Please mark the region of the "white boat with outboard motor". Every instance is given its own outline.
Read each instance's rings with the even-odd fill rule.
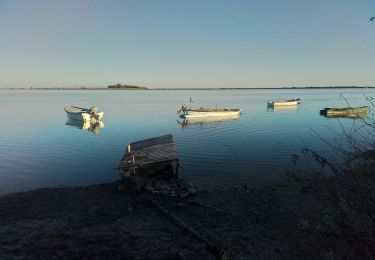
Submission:
[[[204,108],[202,107],[198,109],[188,108],[187,107],[183,105],[177,112],[177,114],[182,112],[183,113],[179,116],[187,119],[190,118],[194,118],[201,117],[199,118],[206,117],[224,117],[228,116],[231,117],[240,115],[241,111],[241,109],[221,108]]]
[[[285,100],[269,101],[268,100],[267,104],[269,107],[282,106],[295,106],[299,104],[300,98],[296,98],[296,99]]]

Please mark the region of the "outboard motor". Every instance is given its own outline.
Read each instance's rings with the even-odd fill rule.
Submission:
[[[99,111],[98,108],[95,106],[91,107],[90,110],[91,118],[95,120],[96,121],[100,120],[99,119],[99,113],[98,115]]]
[[[96,106],[94,106],[90,108],[90,114],[97,115],[98,115],[99,110],[98,109]]]

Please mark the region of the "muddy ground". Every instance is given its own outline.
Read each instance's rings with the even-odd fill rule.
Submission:
[[[334,218],[339,217],[331,205],[337,205],[330,181],[320,177],[310,177],[306,179],[295,178],[283,184],[266,186],[260,189],[250,189],[245,187],[223,191],[198,192],[195,196],[184,198],[153,195],[147,193],[121,192],[117,189],[119,182],[75,188],[47,188],[7,195],[0,198],[0,259],[320,259],[367,258],[373,252],[365,252],[369,241],[354,243],[337,229],[332,229]]]

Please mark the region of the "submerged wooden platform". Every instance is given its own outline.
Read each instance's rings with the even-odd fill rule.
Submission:
[[[120,162],[118,168],[119,172],[124,175],[134,175],[137,173],[137,169],[146,169],[151,172],[155,169],[159,169],[164,166],[171,163],[176,162],[176,175],[178,170],[179,165],[176,150],[175,144],[173,142],[173,136],[170,134],[152,138],[138,141],[128,144],[127,149]]]

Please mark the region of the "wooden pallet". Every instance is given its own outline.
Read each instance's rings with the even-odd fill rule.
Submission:
[[[156,169],[166,164],[176,162],[177,165],[176,170],[176,174],[178,173],[178,169],[179,165],[175,145],[173,142],[173,136],[169,134],[153,138],[138,141],[130,143],[127,147],[127,150],[123,156],[119,164],[118,168],[120,173],[129,175],[136,174],[136,169],[146,169],[152,171],[153,167]]]

